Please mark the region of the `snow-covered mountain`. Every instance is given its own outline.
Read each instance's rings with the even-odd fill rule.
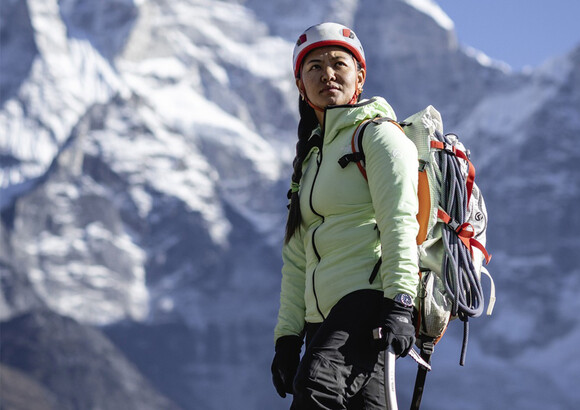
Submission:
[[[0,345],[2,379],[32,386],[58,408],[139,408],[145,400],[160,408],[207,409],[284,409],[290,402],[276,397],[269,374],[280,279],[280,248],[297,122],[297,98],[290,63],[294,40],[305,27],[327,19],[351,25],[364,43],[369,67],[364,96],[385,95],[401,119],[431,103],[443,113],[446,130],[457,132],[471,150],[490,215],[488,239],[498,300],[493,317],[473,320],[466,367],[458,367],[460,325],[455,323],[437,348],[422,407],[426,409],[573,408],[580,400],[575,384],[580,374],[572,349],[580,333],[580,271],[573,259],[580,246],[579,182],[580,178],[580,46],[527,73],[512,72],[507,66],[459,43],[450,20],[432,0],[290,0],[100,0],[4,0],[0,9],[0,272],[1,276],[0,315],[4,336]],[[106,389],[90,390],[95,378],[78,371],[83,354],[66,361],[70,348],[87,354],[85,369],[101,366],[94,356],[117,363],[118,378],[137,380],[108,395]],[[401,359],[398,372],[401,403],[409,403],[414,367]],[[54,385],[49,381],[50,366],[59,366],[59,377],[77,379],[75,386]],[[70,320],[86,331],[74,339]],[[126,369],[127,358],[141,374]],[[107,337],[117,348],[103,348]],[[68,340],[62,350],[53,340]],[[36,336],[49,331],[55,339]],[[42,360],[55,355],[63,360]]]

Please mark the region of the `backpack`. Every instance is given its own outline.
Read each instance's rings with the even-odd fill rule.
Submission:
[[[495,301],[495,288],[492,279],[482,261],[489,263],[491,257],[485,249],[487,221],[487,212],[482,194],[475,182],[475,171],[468,152],[455,134],[443,134],[441,114],[432,106],[428,107],[399,123],[389,118],[379,117],[361,122],[353,134],[351,145],[352,152],[341,157],[338,162],[343,169],[351,162],[356,163],[362,175],[366,179],[362,140],[367,126],[388,121],[398,126],[417,147],[419,163],[419,182],[418,186],[419,210],[417,217],[420,227],[417,239],[420,273],[419,286],[415,303],[418,313],[416,326],[417,332],[417,344],[421,351],[422,358],[429,363],[434,348],[445,332],[451,319],[459,318],[464,324],[463,342],[459,364],[464,366],[469,327],[468,318],[482,315],[484,306],[481,278],[482,272],[490,278],[491,288],[487,314],[491,315]],[[414,392],[413,403],[417,409],[420,403],[427,370],[419,366]],[[379,271],[380,258],[371,275],[371,282]]]

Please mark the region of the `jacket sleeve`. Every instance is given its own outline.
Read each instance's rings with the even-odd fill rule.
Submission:
[[[288,243],[283,246],[282,253],[283,262],[280,298],[280,304],[277,323],[274,333],[275,342],[279,337],[287,335],[298,335],[302,333],[305,323],[305,256],[302,229],[299,229],[292,237]]]
[[[385,297],[392,298],[399,293],[406,293],[415,298],[419,279],[418,257],[416,239],[419,227],[416,217],[418,210],[418,156],[416,147],[397,126],[389,122],[379,124],[371,124],[365,131],[363,146],[368,182],[381,242],[382,261],[380,273]]]

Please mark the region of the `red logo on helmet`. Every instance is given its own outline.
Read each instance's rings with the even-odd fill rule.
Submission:
[[[299,38],[296,44],[298,45],[296,46],[299,46],[307,41],[307,36],[306,34],[302,34]]]
[[[355,37],[354,33],[349,29],[346,28],[342,30],[342,35],[349,38],[354,39]]]

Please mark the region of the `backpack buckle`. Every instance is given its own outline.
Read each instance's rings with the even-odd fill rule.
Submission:
[[[364,160],[364,155],[360,152],[356,152],[352,153],[346,154],[345,155],[340,158],[339,157],[338,163],[343,169],[351,162],[359,162]]]

